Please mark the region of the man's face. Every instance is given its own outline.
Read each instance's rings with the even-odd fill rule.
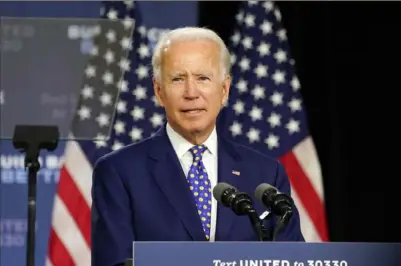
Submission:
[[[206,40],[198,40],[196,41],[185,41],[175,42],[169,45],[164,51],[162,63],[162,70],[161,83],[154,80],[155,93],[160,105],[165,108],[167,119],[174,129],[183,135],[209,134],[213,130],[219,111],[226,100],[228,96],[230,84],[230,77],[223,78],[222,67],[221,67],[219,46],[214,42]]]

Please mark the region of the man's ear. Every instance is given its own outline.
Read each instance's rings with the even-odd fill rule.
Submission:
[[[227,75],[224,80],[222,86],[223,86],[223,90],[222,105],[225,105],[228,100],[231,84],[231,76],[229,75]]]
[[[161,107],[164,107],[164,98],[162,90],[161,84],[154,76],[152,79],[154,89],[154,93],[158,103]]]

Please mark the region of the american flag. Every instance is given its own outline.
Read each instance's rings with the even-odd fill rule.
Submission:
[[[300,91],[300,83],[295,72],[294,61],[291,57],[286,32],[281,23],[281,13],[274,3],[269,1],[246,1],[236,15],[236,26],[230,40],[229,48],[232,55],[232,72],[233,80],[230,93],[229,102],[221,114],[219,124],[220,130],[237,142],[242,143],[280,160],[283,164],[289,176],[294,200],[300,212],[301,220],[301,228],[306,241],[313,242],[328,241],[321,170],[313,141],[308,131],[307,121]]]
[[[91,265],[90,218],[92,175],[93,166],[97,159],[104,154],[128,144],[139,141],[155,133],[164,122],[163,110],[158,106],[153,94],[151,74],[151,51],[147,39],[147,30],[142,24],[138,15],[139,11],[134,2],[130,1],[105,1],[102,6],[99,34],[94,41],[91,57],[85,71],[85,76],[76,115],[72,127],[72,138],[95,138],[95,141],[68,141],[65,152],[65,161],[61,170],[57,193],[54,201],[51,230],[46,264],[57,266],[80,265],[84,266]]]

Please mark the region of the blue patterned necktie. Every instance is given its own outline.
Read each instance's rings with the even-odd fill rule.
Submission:
[[[193,157],[193,162],[189,171],[187,180],[190,186],[190,189],[194,197],[198,211],[207,240],[211,239],[210,238],[211,218],[211,186],[206,169],[202,161],[202,157],[204,153],[208,148],[203,145],[198,145],[191,148],[190,151]]]

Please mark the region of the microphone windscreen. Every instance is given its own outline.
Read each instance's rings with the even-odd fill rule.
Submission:
[[[266,183],[261,183],[255,190],[255,196],[259,201],[263,201],[262,198],[263,195],[265,191],[269,190],[273,191],[277,191],[278,190],[274,187]]]
[[[223,195],[226,190],[231,189],[235,189],[234,187],[226,183],[222,182],[220,183],[218,183],[213,189],[213,197],[219,202],[221,202],[222,198]]]

